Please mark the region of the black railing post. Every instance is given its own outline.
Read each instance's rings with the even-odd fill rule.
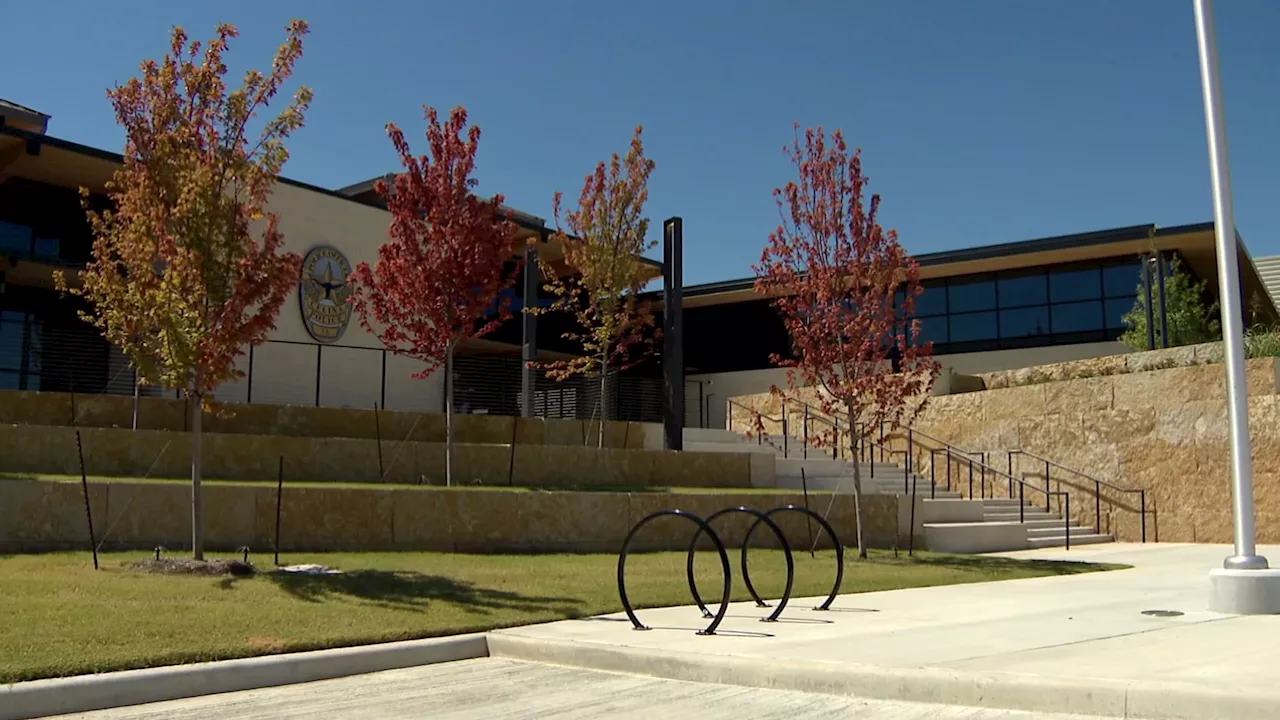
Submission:
[[[1019,523],[1025,523],[1025,502],[1024,497],[1025,487],[1023,483],[1019,483],[1018,487],[1019,489]]]
[[[785,458],[789,457],[789,443],[788,439],[789,433],[789,428],[786,402],[781,403],[782,417],[782,422],[781,420],[783,439],[783,457]]]
[[[949,445],[946,447],[947,469],[947,473],[946,475],[948,492],[952,490],[952,474],[951,449]]]
[[[1146,543],[1146,521],[1147,513],[1145,489],[1139,490],[1140,498],[1141,524],[1141,539],[1142,543]]]
[[[973,467],[971,458],[966,458],[968,465],[968,471],[969,479],[968,477],[969,491],[969,499],[973,499],[972,497],[973,481]]]
[[[1063,512],[1064,518],[1065,544],[1065,549],[1070,551],[1070,542],[1071,528],[1069,493],[1064,492],[1063,495],[1064,508]]]
[[[803,458],[807,460],[807,452],[809,444],[809,437],[808,433],[809,423],[809,409],[807,403],[804,408],[803,419],[803,426],[802,431],[804,447],[803,452]]]
[[[936,454],[932,449],[930,453],[931,490],[931,499],[936,499]]]
[[[254,374],[254,347],[250,346],[248,353],[248,366],[246,378],[246,404],[252,403],[253,374]],[[136,370],[135,375],[136,378]]]
[[[1101,483],[1095,479],[1095,512],[1096,516],[1095,529],[1095,533],[1102,533],[1101,518],[1101,489]]]
[[[1051,512],[1050,479],[1050,468],[1049,463],[1046,459],[1045,464],[1045,482],[1046,504],[1046,512]]]

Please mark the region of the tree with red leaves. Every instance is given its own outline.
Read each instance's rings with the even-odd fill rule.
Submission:
[[[472,192],[478,181],[472,177],[481,132],[478,126],[467,127],[467,110],[456,106],[442,125],[435,109],[424,105],[429,153],[415,158],[402,131],[394,124],[387,124],[387,132],[406,170],[396,176],[393,187],[381,181],[375,186],[393,217],[389,228],[390,241],[380,246],[376,268],[360,262],[351,277],[352,299],[363,325],[393,352],[422,361],[427,366],[412,377],[424,379],[443,366],[445,373],[446,443],[446,484],[453,484],[453,357],[459,342],[489,334],[510,316],[509,303],[498,303],[499,294],[516,280],[510,266],[516,241],[516,227],[501,214],[502,195],[483,201]]]
[[[219,384],[245,375],[234,364],[247,348],[265,342],[282,305],[297,280],[300,256],[284,252],[277,214],[265,211],[269,196],[288,155],[283,141],[301,126],[313,93],[302,86],[286,109],[252,137],[249,125],[281,89],[300,57],[307,24],[299,19],[288,26],[288,39],[277,51],[270,74],[248,71],[240,88],[227,92],[224,54],[238,33],[233,25],[219,25],[216,37],[204,47],[179,28],[173,29],[170,52],[160,62],[144,61],[141,76],[107,92],[127,137],[123,162],[106,188],[113,209],[95,213],[82,189],[93,234],[92,259],[80,274],[81,287],[72,287],[60,272],[56,279],[61,290],[84,296],[95,310],[82,316],[125,352],[138,372],[138,382],[183,390],[191,401],[192,461],[192,539],[194,559],[203,559],[201,417]]]
[[[556,192],[554,203],[557,231],[555,238],[564,249],[564,263],[572,272],[563,277],[548,265],[546,289],[554,297],[550,307],[528,312],[565,312],[574,315],[580,329],[565,333],[564,338],[581,344],[583,355],[572,359],[542,364],[549,376],[560,381],[574,376],[598,376],[600,380],[600,447],[604,441],[604,423],[608,418],[608,373],[624,371],[646,358],[659,334],[655,327],[652,304],[639,296],[651,278],[639,257],[657,245],[647,238],[649,219],[642,214],[648,197],[647,182],[656,163],[645,157],[641,136],[643,127],[636,127],[626,158],[614,153],[607,167],[603,161],[586,177],[577,208],[567,214],[561,227],[562,193]]]
[[[840,130],[827,139],[821,127],[806,130],[802,139],[798,131],[790,147],[783,148],[798,169],[798,179],[773,192],[782,218],[755,268],[757,292],[771,297],[791,337],[791,357],[773,356],[773,363],[787,368],[788,388],[815,387],[822,411],[833,418],[847,417],[852,463],[859,558],[865,558],[860,472],[855,448],[875,430],[887,424],[897,427],[910,421],[939,371],[929,343],[919,343],[920,324],[914,317],[916,296],[921,293],[918,264],[900,247],[895,230],[884,230],[878,222],[879,196],[863,201],[868,180],[863,174],[859,150],[851,155]],[[842,431],[833,432],[831,442],[841,442]]]

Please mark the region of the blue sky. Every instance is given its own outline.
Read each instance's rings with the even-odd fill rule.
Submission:
[[[1191,0],[831,0],[648,1],[592,0],[489,0],[350,3],[329,0],[185,3],[130,1],[5,4],[6,40],[0,47],[0,96],[52,114],[51,135],[119,151],[123,140],[103,91],[135,74],[139,60],[163,55],[170,26],[180,23],[195,37],[209,37],[217,21],[233,22],[243,31],[230,56],[233,71],[267,66],[290,16],[306,18],[313,28],[297,76],[317,92],[306,127],[294,137],[285,176],[336,188],[397,168],[383,125],[395,120],[423,150],[420,105],[465,106],[484,131],[478,173],[483,193],[502,192],[512,206],[549,218],[556,189],[574,199],[595,162],[625,148],[634,125],[645,125],[648,151],[658,164],[651,181],[651,236],[658,238],[663,217],[685,218],[687,283],[747,276],[778,216],[769,191],[794,175],[781,150],[795,121],[841,129],[864,153],[864,167],[883,199],[883,218],[912,252],[926,252],[1143,223],[1170,225],[1210,220],[1212,213]],[[1280,253],[1280,216],[1275,169],[1280,166],[1280,1],[1221,0],[1217,12],[1239,226],[1254,256]]]

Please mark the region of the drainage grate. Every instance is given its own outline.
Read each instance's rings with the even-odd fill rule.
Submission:
[[[1173,610],[1164,610],[1155,609],[1151,610],[1145,610],[1140,613],[1147,616],[1160,617],[1175,617],[1184,615],[1184,612]]]

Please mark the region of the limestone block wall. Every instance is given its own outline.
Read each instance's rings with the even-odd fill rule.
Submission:
[[[204,416],[203,427],[207,432],[286,436],[372,439],[379,435],[386,441],[444,442],[445,422],[444,414],[391,411],[297,405],[227,404]],[[112,428],[133,428],[133,401],[131,397],[14,391],[0,391],[0,424],[20,424]],[[471,443],[508,443],[562,445],[596,444],[599,433],[599,421],[594,421],[455,414],[455,441]],[[139,403],[139,429],[181,431],[187,430],[186,402],[171,398],[142,398]],[[640,449],[645,444],[642,423],[610,421],[605,424],[605,447]]]
[[[280,535],[282,551],[327,551],[424,550],[475,552],[617,552],[632,524],[659,509],[680,508],[705,516],[724,507],[742,505],[765,510],[779,505],[804,503],[800,495],[785,493],[646,493],[528,492],[467,489],[360,489],[286,484],[282,495]],[[108,548],[150,548],[160,545],[177,552],[190,546],[190,489],[183,483],[121,482],[90,482],[90,503],[100,541]],[[0,479],[0,552],[88,548],[88,535],[80,483]],[[271,551],[275,532],[276,488],[216,482],[205,487],[206,537],[211,550],[232,550],[246,545],[259,554]],[[889,547],[900,530],[898,501],[891,497],[865,497],[866,539],[870,546]],[[694,526],[676,517],[653,522],[637,536],[637,550],[684,550],[688,545]],[[853,504],[848,495],[837,498],[829,518],[846,547],[855,543]],[[806,546],[809,535],[803,516],[785,512],[777,517],[793,547]],[[716,530],[731,546],[740,544],[747,525],[746,517],[728,516],[716,522]],[[775,543],[767,529],[757,529],[751,547],[769,547]],[[826,509],[830,494],[810,493],[812,507]],[[819,547],[831,546],[824,536]]]
[[[473,485],[566,486],[752,487],[751,458],[746,453],[669,452],[575,445],[501,444],[460,443],[455,446],[455,483]],[[366,439],[210,433],[203,436],[204,472],[208,478],[235,480],[275,480],[283,456],[286,479],[319,482],[444,484],[445,445],[439,442],[382,442],[380,471],[378,441]],[[0,425],[0,473],[79,475],[76,432],[81,433],[86,473],[97,476],[176,478],[190,476],[191,435],[184,432],[28,425]]]
[[[986,390],[931,397],[913,424],[913,464],[923,475],[946,482],[945,455],[929,453],[944,443],[985,454],[978,459],[993,468],[985,478],[987,493],[1008,496],[1009,481],[996,473],[1008,473],[1043,488],[1046,474],[1043,462],[1017,455],[1010,460],[1008,450],[1027,450],[1121,487],[1147,490],[1149,540],[1185,542],[1231,542],[1232,526],[1225,374],[1219,343],[1099,358],[981,375]],[[1280,363],[1274,357],[1247,360],[1248,388],[1259,542],[1280,542]],[[1093,526],[1101,504],[1102,530],[1127,541],[1141,538],[1139,495],[1101,488],[1102,502],[1097,504],[1094,482],[1051,465],[1048,472],[1050,490],[1070,492],[1073,517]],[[766,394],[734,398],[738,404],[780,418],[782,401]],[[968,461],[954,457],[951,478],[961,492],[968,493]],[[900,451],[907,448],[905,431],[890,432],[885,444]],[[753,411],[738,408],[732,422],[745,428]],[[794,407],[787,410],[793,437],[801,426]],[[983,481],[981,465],[975,464],[975,497],[981,493]],[[1028,503],[1044,504],[1044,495],[1027,489]],[[780,433],[780,422],[769,421],[765,430]]]
[[[1154,539],[1157,524],[1160,541],[1197,542],[1231,542],[1232,528],[1225,370],[1221,364],[1200,364],[1137,372],[1100,374],[933,398],[914,427],[966,449],[992,452],[987,462],[1002,470],[1008,467],[1007,450],[1022,448],[1125,488],[1144,489],[1158,513],[1148,518],[1148,539]],[[1260,542],[1280,542],[1280,398],[1277,393],[1277,360],[1265,358],[1247,361],[1250,417]],[[1138,496],[1103,488],[1103,529],[1126,541],[1139,539]],[[1048,473],[1051,488],[1071,491],[1074,516],[1092,526],[1096,517],[1094,483],[1051,466]],[[1029,481],[1042,486],[1046,472],[1042,462],[1014,457],[1015,476],[1027,473]],[[1125,356],[1092,361],[1101,364],[1126,361]]]

